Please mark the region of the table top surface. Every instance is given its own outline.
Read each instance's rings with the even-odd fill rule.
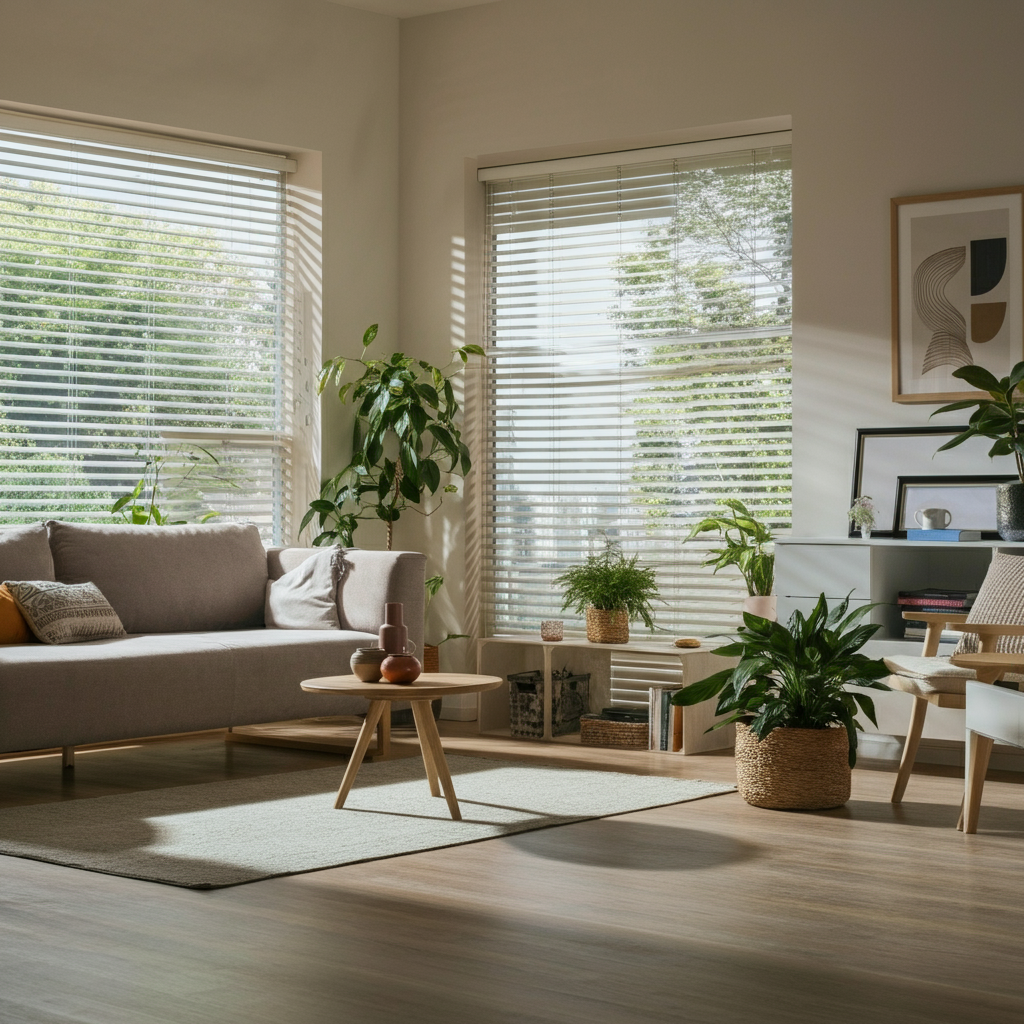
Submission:
[[[953,654],[950,660],[953,664],[965,667],[1003,667],[1024,666],[1024,653],[1012,653],[991,652],[987,653],[975,653]]]
[[[364,697],[371,700],[430,700],[454,694],[479,692],[496,688],[503,683],[503,679],[497,676],[457,673],[422,673],[412,684],[395,684],[384,681],[373,683],[364,682],[353,675],[343,675],[314,678],[302,681],[300,685],[303,690],[314,692],[344,693]]]

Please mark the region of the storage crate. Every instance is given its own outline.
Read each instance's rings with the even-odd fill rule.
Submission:
[[[543,672],[534,671],[509,674],[510,723],[511,735],[515,737],[539,738],[543,736]],[[558,736],[577,732],[580,728],[580,717],[589,709],[589,674],[574,674],[565,669],[552,674],[552,735]]]

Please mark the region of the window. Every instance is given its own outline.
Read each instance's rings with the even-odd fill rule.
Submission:
[[[663,602],[656,607],[658,624],[673,633],[713,633],[734,625],[745,590],[738,576],[713,574],[699,565],[714,541],[684,542],[691,527],[724,497],[738,497],[779,530],[790,523],[791,435],[791,187],[789,133],[520,167],[482,169],[487,199],[487,418],[482,596],[486,630],[497,633],[535,632],[544,617],[565,617],[551,579],[610,541],[656,565]],[[581,620],[566,620],[582,633]]]
[[[161,460],[160,505],[174,519],[195,520],[211,509],[259,525],[267,541],[289,536],[292,425],[288,405],[292,357],[286,346],[286,173],[294,164],[284,157],[101,128],[2,114],[0,128],[0,526],[48,518],[107,523],[113,498],[131,492],[148,458]]]

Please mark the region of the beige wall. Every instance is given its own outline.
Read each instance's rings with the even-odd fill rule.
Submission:
[[[0,0],[0,105],[28,105],[162,126],[183,133],[200,133],[267,144],[269,149],[322,151],[322,183],[324,198],[324,352],[329,355],[356,349],[365,325],[375,319],[394,331],[397,319],[398,20],[317,0]],[[334,469],[345,452],[338,403],[325,403],[324,465]]]
[[[467,232],[463,159],[483,154],[648,137],[706,125],[791,114],[794,133],[795,457],[795,531],[800,534],[835,535],[845,533],[855,427],[925,422],[931,407],[900,407],[890,402],[889,269],[889,199],[893,196],[1019,183],[1024,179],[1024,78],[1018,69],[1024,38],[1024,5],[1015,0],[505,0],[494,4],[402,22],[401,321],[404,344],[438,358],[449,341],[451,322],[450,240]],[[440,544],[457,528],[436,523],[432,528]],[[446,556],[452,569],[460,562],[461,546],[454,545]]]

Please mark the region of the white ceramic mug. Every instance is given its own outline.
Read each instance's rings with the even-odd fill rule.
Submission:
[[[939,508],[918,509],[914,515],[915,520],[923,530],[937,530],[946,529],[951,521],[951,515],[948,510]]]

